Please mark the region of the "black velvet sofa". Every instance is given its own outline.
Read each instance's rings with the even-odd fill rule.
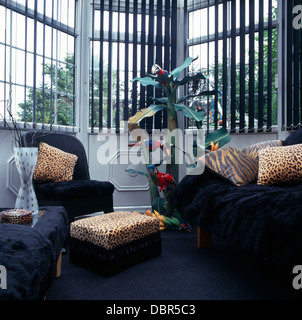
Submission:
[[[192,226],[198,226],[199,236],[199,247],[212,245],[211,240],[212,235],[231,242],[257,255],[268,268],[279,275],[293,278],[293,266],[302,264],[302,182],[298,182],[279,185],[261,186],[255,181],[239,187],[222,178],[206,167],[204,172],[200,175],[185,176],[177,186],[172,196],[172,202],[174,206]],[[302,129],[298,129],[282,142],[284,146],[302,143]]]
[[[78,158],[75,166],[72,180],[59,182],[35,182],[34,185],[39,206],[63,206],[66,210],[68,214],[70,222],[74,221],[75,217],[102,211],[106,213],[113,211],[113,199],[114,185],[108,181],[102,181],[92,180],[90,176],[88,163],[85,149],[80,140],[73,135],[60,132],[50,131],[37,131],[33,130],[27,132],[22,135],[22,145],[25,147],[39,147],[40,141],[66,152],[76,155]]]
[[[6,267],[6,288],[0,288],[0,300],[43,300],[47,292],[53,281],[54,277],[59,276],[57,267],[61,268],[59,259],[65,242],[69,235],[69,220],[66,210],[62,207],[46,207],[40,208],[43,213],[34,225],[25,225],[5,223],[0,223],[0,265]]]

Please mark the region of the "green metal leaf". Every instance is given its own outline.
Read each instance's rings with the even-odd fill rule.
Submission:
[[[162,105],[153,104],[148,107],[149,108],[142,109],[136,113],[133,117],[129,118],[129,122],[132,124],[134,123],[138,123],[143,119],[146,117],[150,117],[154,115],[155,113],[164,109],[165,107],[166,109],[166,105],[160,104]]]
[[[205,142],[205,147],[206,147],[210,146],[212,140],[215,145],[218,141],[219,143],[219,148],[228,143],[231,139],[230,135],[225,128],[221,128],[217,130],[208,134],[206,137]]]
[[[198,112],[182,104],[174,104],[174,107],[176,111],[183,111],[184,115],[189,118],[192,118],[199,122],[200,120],[201,122],[204,118],[205,117],[203,112],[202,111]]]
[[[138,77],[130,81],[133,82],[138,81],[142,84],[140,85],[146,86],[151,85],[155,87],[155,88],[162,89],[163,87],[163,85],[158,82],[153,80],[152,78],[148,77],[140,78]]]
[[[147,172],[142,171],[129,168],[125,170],[126,172],[131,173],[142,175],[144,175],[148,177],[150,176],[146,173]]]
[[[153,97],[150,98],[154,100],[152,101],[154,101],[160,104],[166,104],[168,102],[168,98],[166,97],[159,98]]]
[[[198,80],[204,80],[209,78],[209,76],[205,76],[201,73],[197,73],[196,75],[192,76],[187,76],[185,77],[181,80],[177,80],[173,81],[174,84],[179,85],[183,85],[189,82],[195,81]]]
[[[175,81],[184,69],[188,67],[191,63],[197,59],[199,57],[194,58],[188,57],[181,66],[173,70],[170,75],[173,76],[173,80]]]
[[[206,90],[204,91],[203,91],[199,94],[197,95],[200,96],[215,95],[216,91],[215,93],[215,90],[209,90],[211,91]]]
[[[213,91],[203,91],[198,94],[193,94],[185,96],[181,98],[177,101],[177,103],[181,103],[185,101],[187,99],[196,97],[201,96],[213,95],[215,94],[215,90],[211,90]]]
[[[171,82],[173,80],[171,76],[170,76],[165,73],[159,76],[150,74],[147,74],[147,77],[149,77],[155,81],[160,82]]]

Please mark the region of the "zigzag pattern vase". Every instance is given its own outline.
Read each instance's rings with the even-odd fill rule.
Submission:
[[[31,211],[33,215],[37,215],[39,211],[38,203],[34,189],[33,184],[33,176],[38,156],[38,148],[31,148],[24,147],[20,148],[14,148],[13,152],[14,152],[15,163],[20,177],[21,183],[17,197],[15,205],[15,209],[23,209]]]

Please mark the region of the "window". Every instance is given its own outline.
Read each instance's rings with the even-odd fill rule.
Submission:
[[[299,128],[302,122],[302,68],[301,55],[302,42],[301,29],[293,29],[294,7],[299,5],[299,0],[182,0],[91,0],[87,1],[69,0],[0,0],[0,114],[9,121],[8,107],[17,120],[35,124],[53,124],[74,126],[76,115],[76,92],[84,93],[81,87],[75,89],[76,75],[87,75],[89,67],[89,97],[80,112],[89,112],[89,125],[92,132],[106,128],[119,130],[122,120],[126,121],[140,109],[148,107],[152,102],[150,97],[163,95],[160,91],[131,82],[135,77],[141,77],[150,72],[153,64],[157,64],[169,72],[177,66],[177,56],[184,48],[183,43],[179,43],[178,16],[184,22],[185,44],[185,56],[200,57],[188,72],[194,73],[199,70],[210,76],[211,89],[216,89],[216,95],[187,102],[192,108],[199,107],[206,112],[206,125],[208,130],[224,125],[232,132],[257,132],[270,131],[279,123],[284,131]],[[141,127],[150,132],[153,128],[161,129],[166,127],[168,118],[166,112],[162,111],[140,123]],[[81,31],[85,35],[88,28],[90,45],[86,48],[79,46],[77,52],[85,57],[89,53],[89,63],[76,66],[75,59],[77,38]],[[91,19],[89,27],[85,23],[76,29],[77,5],[81,5],[87,15],[83,21]],[[186,119],[186,128],[193,127],[195,123]],[[278,78],[280,86],[277,90]]]
[[[302,124],[302,34],[301,30],[302,26],[301,15],[301,1],[294,0],[290,1],[281,0],[280,3],[281,3],[282,21],[281,33],[282,43],[287,45],[283,45],[281,50],[282,60],[281,68],[282,72],[282,84],[281,91],[282,95],[281,99],[282,113],[281,117],[282,121],[282,130],[295,130],[301,128]],[[300,22],[295,26],[294,21]]]
[[[187,44],[189,56],[200,56],[196,63],[189,72],[194,72],[201,69],[205,73],[209,75],[211,86],[217,90],[215,96],[190,102],[193,107],[199,105],[207,115],[207,130],[211,127],[216,129],[222,125],[229,128],[231,132],[240,132],[271,131],[273,125],[277,125],[278,103],[278,97],[276,83],[278,68],[277,51],[277,0],[211,0],[206,1],[196,0],[186,0],[185,4],[188,14],[189,27]],[[191,127],[190,121],[187,125]]]
[[[152,65],[156,63],[166,70],[171,70],[176,67],[176,59],[177,43],[176,39],[177,7],[177,1],[165,0],[122,0],[116,1],[96,0],[90,3],[93,11],[90,43],[90,124],[92,132],[96,128],[100,129],[107,128],[115,128],[118,132],[122,120],[126,121],[140,109],[145,108],[153,102],[149,98],[155,95],[160,96],[162,92],[153,92],[153,88],[141,86],[130,81],[137,77],[142,77],[147,73],[151,73]],[[149,131],[153,128],[161,129],[167,126],[167,115],[164,111],[155,115],[154,119],[150,118],[140,123],[141,127]]]
[[[1,58],[0,65],[0,112],[5,119],[9,121],[8,107],[16,120],[36,124],[54,124],[70,126],[74,126],[75,92],[75,72],[76,0],[18,0],[14,1],[0,0],[0,54]]]

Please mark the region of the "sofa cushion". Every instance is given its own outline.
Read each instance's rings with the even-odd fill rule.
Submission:
[[[269,148],[259,152],[259,166],[258,179],[257,183],[260,185],[270,185],[278,183],[283,183],[287,182],[300,181],[302,180],[302,144],[297,144],[295,145]]]
[[[246,184],[257,180],[258,166],[256,160],[235,148],[229,147],[227,148],[218,150],[207,154],[198,159],[199,161],[204,162],[206,167],[220,176],[226,179],[232,183],[238,186],[242,186]]]
[[[74,168],[76,164],[78,157],[73,154],[65,152],[59,149],[49,145],[43,142],[41,142],[39,146],[38,158],[34,174],[34,180],[41,182],[56,182],[67,181],[72,180],[73,176]]]
[[[272,147],[282,146],[282,140],[269,140],[271,141],[266,141],[254,144],[243,149],[241,151],[251,157],[258,161],[258,154],[261,150]]]
[[[109,182],[92,180],[71,180],[69,181],[60,182],[44,183],[35,185],[35,189],[37,196],[39,200],[45,200],[64,201],[76,199],[84,199],[98,197],[103,197],[105,194],[111,197],[114,190],[113,184]]]

